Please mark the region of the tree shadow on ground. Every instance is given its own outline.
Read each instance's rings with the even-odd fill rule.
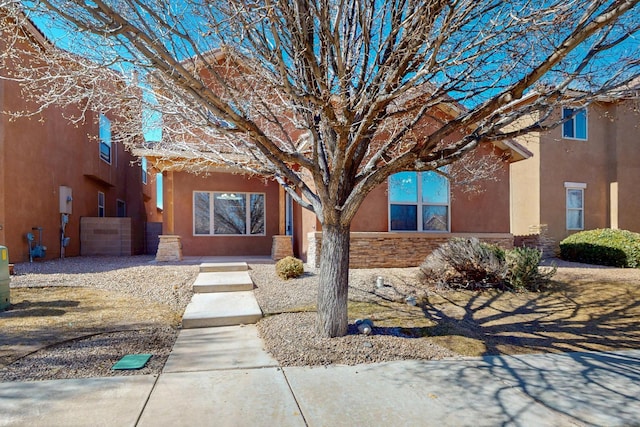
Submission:
[[[439,399],[446,418],[455,424],[462,414],[481,414],[482,418],[475,420],[476,425],[637,425],[640,414],[640,350],[611,352],[577,352],[558,354],[532,354],[513,356],[486,356],[478,360],[451,360],[446,362],[414,361],[402,364],[402,375],[389,376],[388,380],[403,386],[410,384],[432,393]],[[386,375],[383,369],[378,374]]]
[[[573,286],[556,283],[549,292],[516,294],[505,292],[486,292],[464,293],[462,298],[460,292],[444,292],[430,295],[419,304],[425,317],[434,323],[432,327],[406,331],[408,335],[434,336],[455,335],[482,342],[485,348],[481,355],[491,355],[520,353],[631,349],[640,347],[640,299],[630,290],[631,284],[610,284],[606,287],[593,285],[577,289]]]

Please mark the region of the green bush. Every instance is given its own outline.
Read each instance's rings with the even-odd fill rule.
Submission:
[[[304,267],[303,262],[299,259],[295,258],[291,256],[288,256],[278,261],[275,265],[277,275],[286,280],[286,279],[295,278],[301,276],[304,272]]]
[[[505,255],[505,260],[507,267],[506,281],[509,287],[515,290],[521,290],[538,291],[548,284],[550,279],[557,270],[555,266],[549,270],[544,272],[540,272],[539,265],[542,255],[542,251],[534,248],[524,247],[520,247],[507,251]]]
[[[545,272],[539,271],[539,263],[543,252],[533,248],[517,248],[507,251],[497,246],[481,242],[476,238],[466,239],[456,238],[439,247],[428,256],[420,267],[424,279],[443,285],[455,288],[469,288],[473,289],[492,288],[538,291],[544,287],[555,273],[555,267]]]
[[[636,268],[640,266],[640,234],[624,230],[602,229],[596,229],[576,233],[563,240],[560,244],[560,257],[566,260],[592,264]]]

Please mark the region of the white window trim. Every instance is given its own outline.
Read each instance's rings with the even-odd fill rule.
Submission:
[[[584,230],[585,214],[586,211],[585,206],[585,198],[584,191],[587,187],[587,183],[569,182],[564,182],[565,192],[565,226],[568,231],[579,231]],[[569,208],[567,204],[569,190],[580,190],[582,194],[582,209],[574,208]],[[582,211],[580,228],[575,228],[569,227],[568,215],[569,211]]]
[[[587,107],[562,107],[562,112],[561,112],[563,120],[560,131],[561,131],[561,135],[562,139],[578,141],[588,141],[589,134],[588,131],[589,115]],[[565,125],[564,116],[564,109],[582,110],[586,111],[585,112],[585,138],[570,137],[564,135],[564,123]],[[573,132],[575,136],[577,134],[576,130],[575,117],[575,113],[574,116],[569,120],[573,122]]]
[[[450,182],[447,178],[447,187],[448,203],[425,203],[421,201],[422,195],[422,183],[421,174],[424,172],[417,172],[417,194],[418,202],[392,202],[390,199],[391,193],[388,187],[387,194],[387,206],[388,228],[388,232],[399,233],[431,233],[435,234],[440,233],[451,233],[451,203]],[[397,205],[417,206],[417,230],[392,230],[391,225],[391,205]],[[437,230],[423,230],[422,206],[447,206],[447,231]],[[389,179],[387,179],[387,186],[389,186]]]
[[[194,237],[262,237],[266,236],[266,231],[267,225],[266,218],[267,202],[266,193],[254,192],[240,192],[216,190],[212,191],[204,191],[194,190],[192,194],[192,232]],[[250,232],[245,234],[218,234],[214,233],[215,228],[215,224],[214,220],[215,216],[214,211],[214,193],[231,193],[237,195],[243,195],[246,200],[245,224],[250,228],[251,221],[250,198],[251,195],[262,195],[264,202],[263,214],[264,232],[260,234],[251,234]],[[196,234],[195,225],[196,227],[195,208],[195,193],[210,193],[209,204],[209,208],[210,216],[209,220],[210,230],[210,234]]]

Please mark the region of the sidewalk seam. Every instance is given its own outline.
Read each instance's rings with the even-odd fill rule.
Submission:
[[[304,423],[304,425],[308,427],[309,425],[303,412],[301,407],[288,379],[285,371],[283,367],[280,367],[280,369],[287,385],[295,402]]]
[[[138,426],[138,425],[143,414],[146,409],[146,405],[147,406],[151,396],[160,378],[160,374],[158,374],[148,395],[136,420],[134,426]]]

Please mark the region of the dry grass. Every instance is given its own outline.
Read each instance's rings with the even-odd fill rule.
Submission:
[[[76,287],[29,287],[11,289],[11,308],[0,314],[0,343],[0,368],[36,350],[53,344],[109,331],[138,330],[153,327],[168,326],[177,327],[180,321],[180,315],[163,304],[155,304],[127,295],[99,289]]]
[[[349,307],[349,318],[371,318],[377,327],[376,333],[415,337],[429,337],[434,342],[464,356],[478,356],[492,354],[511,354],[539,352],[597,351],[638,348],[640,344],[640,277],[638,270],[620,272],[615,269],[594,269],[588,273],[562,268],[549,290],[538,293],[519,293],[492,291],[477,292],[430,289],[423,293],[415,307],[394,301],[377,298],[364,302],[352,302]],[[423,290],[417,283],[415,293],[420,295]]]

